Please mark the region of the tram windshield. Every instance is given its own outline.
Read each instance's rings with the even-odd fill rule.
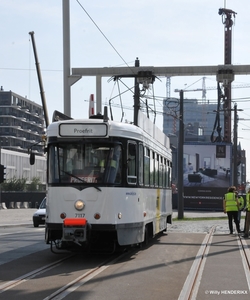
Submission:
[[[48,166],[49,170],[48,175],[48,183],[53,184],[55,183],[60,184],[71,183],[72,185],[81,183],[88,184],[117,184],[121,183],[122,152],[121,145],[117,144],[89,143],[56,143],[49,145],[48,158]]]

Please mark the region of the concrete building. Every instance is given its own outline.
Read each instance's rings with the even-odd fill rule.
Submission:
[[[19,95],[10,91],[4,91],[1,86],[0,93],[0,150],[1,152],[0,161],[6,168],[6,180],[14,177],[19,178],[27,178],[27,184],[34,177],[39,177],[42,183],[46,183],[46,160],[42,145],[38,143],[41,141],[41,136],[44,131],[44,118],[42,106]],[[35,166],[30,166],[28,151],[31,146],[33,151],[37,157]]]
[[[210,143],[213,130],[214,132],[213,141],[218,135],[217,129],[218,121],[215,126],[217,104],[212,104],[208,101],[204,102],[196,99],[184,99],[183,105],[184,129],[184,143]],[[173,183],[177,182],[178,175],[177,162],[178,145],[179,127],[179,99],[173,98],[164,100],[163,132],[169,136],[172,147],[173,159],[173,175],[172,173]],[[240,156],[238,167],[238,184],[246,184],[246,162],[245,151],[241,149],[240,145],[239,143],[237,156]],[[224,114],[221,111],[219,121],[222,128],[221,132],[222,140],[223,138]],[[233,131],[232,136],[233,138]]]
[[[0,125],[1,147],[5,149],[12,150],[19,152],[27,153],[27,150],[33,145],[41,140],[41,136],[44,131],[44,119],[42,106],[35,103],[10,91],[3,91],[3,88],[1,88],[0,93]],[[41,155],[43,154],[42,145],[37,145],[33,147],[34,151]]]
[[[217,110],[217,104],[212,104],[207,101],[203,103],[203,102],[196,99],[184,99],[183,105],[184,117],[184,133],[186,141],[203,141],[209,142],[212,131],[213,131],[216,115],[214,111]],[[170,135],[178,134],[179,128],[179,99],[174,98],[170,98],[165,100],[164,101],[163,128],[163,132],[167,135],[172,134]],[[220,124],[224,125],[224,117],[223,113],[220,113]]]

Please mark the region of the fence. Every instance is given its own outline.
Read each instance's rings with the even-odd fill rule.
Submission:
[[[28,208],[36,208],[42,201],[46,194],[45,192],[8,192],[2,191],[0,195],[0,208]]]

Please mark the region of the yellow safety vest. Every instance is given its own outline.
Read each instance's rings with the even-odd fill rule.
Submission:
[[[101,167],[104,167],[105,163],[105,160],[101,160],[99,163],[100,168]]]
[[[225,194],[226,210],[226,212],[233,211],[238,211],[238,208],[237,203],[235,198],[235,194],[232,192],[228,192],[230,193]]]
[[[239,210],[242,210],[244,207],[244,198],[241,196],[238,197],[239,206]]]
[[[249,212],[250,210],[250,193],[247,193],[246,196],[246,208]]]
[[[113,160],[113,158],[110,162],[110,166],[116,168],[117,164],[116,160]],[[105,165],[105,160],[101,160],[99,163],[100,168],[101,167],[104,167]]]
[[[114,160],[112,159],[110,163],[110,167],[112,167],[116,168],[117,164],[116,160]]]

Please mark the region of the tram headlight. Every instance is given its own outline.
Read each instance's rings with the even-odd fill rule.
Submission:
[[[120,211],[118,214],[118,219],[121,219],[122,217],[122,213]]]
[[[76,204],[74,205],[77,210],[79,210],[79,211],[84,209],[85,205],[83,201],[82,200],[78,200],[74,203]]]

